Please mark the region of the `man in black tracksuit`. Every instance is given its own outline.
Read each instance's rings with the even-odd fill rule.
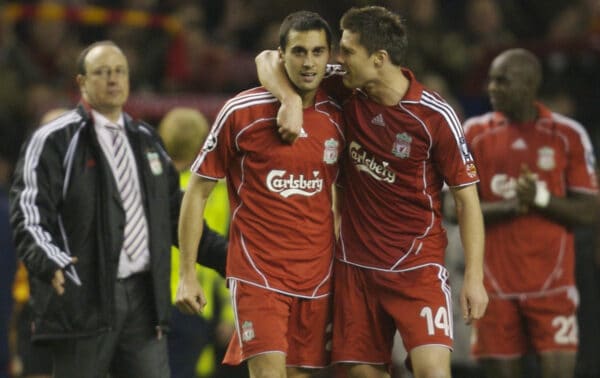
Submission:
[[[178,175],[153,128],[121,112],[129,93],[128,64],[122,52],[113,42],[103,41],[91,45],[83,51],[78,62],[78,83],[83,97],[79,106],[38,129],[23,147],[10,193],[12,222],[17,250],[29,273],[34,314],[32,328],[34,341],[46,341],[52,344],[55,377],[105,377],[109,371],[112,377],[169,377],[164,334],[167,328],[170,305],[170,249],[177,239],[177,224],[181,199]],[[201,242],[199,258],[203,264],[224,271],[225,242],[212,232]],[[138,253],[133,258],[129,250],[126,222],[134,220],[141,225],[133,236]],[[130,214],[130,191],[135,191],[136,216]],[[113,144],[117,131],[127,139],[118,148]],[[121,164],[123,155],[131,163],[124,169]],[[127,188],[122,185],[123,172],[127,172]]]

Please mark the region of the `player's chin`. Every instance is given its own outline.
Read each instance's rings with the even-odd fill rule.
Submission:
[[[343,84],[348,88],[355,88],[357,87],[349,74],[345,74],[342,78]]]
[[[316,79],[309,82],[303,82],[298,85],[299,88],[301,92],[305,93],[315,91],[319,86],[321,80]]]

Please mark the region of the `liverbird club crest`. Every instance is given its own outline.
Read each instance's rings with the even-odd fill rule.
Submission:
[[[410,151],[411,147],[412,137],[408,135],[408,133],[404,132],[396,135],[396,139],[393,145],[392,152],[397,157],[404,159],[410,157]]]
[[[553,148],[545,146],[538,149],[538,155],[537,166],[541,169],[547,171],[554,169],[556,165],[555,158],[555,152]]]
[[[333,164],[337,162],[338,158],[338,149],[339,143],[337,140],[333,139],[329,139],[324,142],[324,150],[323,161],[328,164]]]
[[[253,326],[253,323],[250,321],[245,321],[242,325],[242,341],[247,342],[252,340],[255,338],[255,334]]]

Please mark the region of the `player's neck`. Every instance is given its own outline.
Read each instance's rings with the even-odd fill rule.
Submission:
[[[538,113],[537,109],[532,102],[531,106],[525,106],[520,109],[515,110],[512,114],[508,114],[508,118],[513,122],[522,124],[527,123],[533,122],[538,117]]]
[[[378,80],[373,81],[367,85],[364,88],[372,100],[380,104],[387,106],[392,106],[398,104],[404,96],[408,90],[409,85],[409,81],[400,70],[389,72],[382,74]]]
[[[299,94],[300,96],[302,101],[302,105],[303,109],[306,109],[311,107],[314,106],[316,95],[316,90],[308,92],[300,93]]]

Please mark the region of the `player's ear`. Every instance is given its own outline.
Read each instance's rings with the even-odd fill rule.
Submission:
[[[84,86],[83,88],[86,78],[86,76],[81,74],[79,74],[76,76],[76,80],[77,84],[82,91],[84,90]]]
[[[388,57],[387,51],[383,50],[379,50],[373,53],[373,61],[376,67],[381,67],[385,61]]]

